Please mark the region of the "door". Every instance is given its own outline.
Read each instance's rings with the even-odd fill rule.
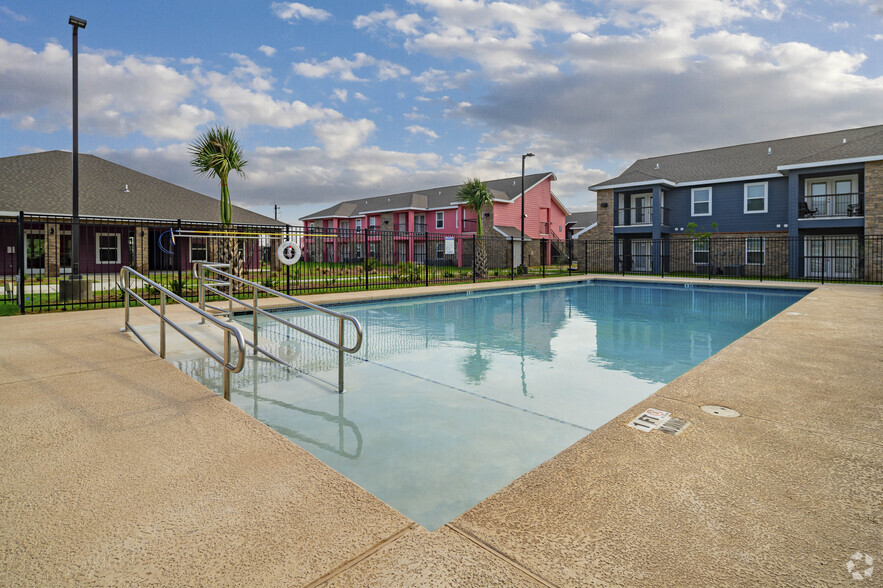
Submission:
[[[632,224],[651,224],[652,195],[646,194],[632,196],[633,205],[632,212]]]
[[[851,279],[856,277],[858,269],[859,247],[858,237],[854,235],[829,235],[825,236],[807,236],[805,240],[805,277],[832,279]]]
[[[25,269],[34,272],[43,272],[45,268],[45,238],[43,233],[26,233],[26,246]]]
[[[651,241],[647,240],[633,240],[631,244],[632,254],[632,271],[641,272],[650,272],[652,265],[651,261],[652,249]]]

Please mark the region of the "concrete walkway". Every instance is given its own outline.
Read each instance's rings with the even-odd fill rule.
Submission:
[[[122,309],[5,317],[0,327],[0,585],[520,586],[572,586],[883,585],[883,566],[859,583],[852,577],[869,569],[864,556],[883,556],[883,288],[825,285],[644,401],[435,532],[427,532],[253,418],[190,379],[121,332]],[[692,423],[680,436],[638,432],[624,425],[647,407],[665,410]],[[320,301],[385,297],[451,289],[430,289],[323,296]],[[741,418],[722,418],[699,410],[708,403],[739,410]],[[147,325],[157,321],[143,309],[135,309],[132,322]],[[173,307],[169,311],[184,320],[184,309]]]

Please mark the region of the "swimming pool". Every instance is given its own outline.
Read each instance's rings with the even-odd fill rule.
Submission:
[[[243,372],[233,375],[232,401],[430,531],[437,528],[641,400],[804,296],[806,291],[796,291],[593,281],[334,306],[335,310],[356,316],[365,328],[363,349],[346,360],[347,394],[336,394],[337,354],[274,322],[260,322],[260,335],[272,352],[295,361],[300,373],[266,360],[251,358]],[[282,311],[289,320],[333,338],[337,323],[308,310]],[[220,374],[210,360],[177,361],[182,370],[214,389],[220,388]]]

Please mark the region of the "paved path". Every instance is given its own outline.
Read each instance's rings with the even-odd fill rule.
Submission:
[[[121,332],[121,309],[1,318],[0,328],[0,585],[180,585],[381,586],[794,585],[882,585],[883,567],[860,584],[850,574],[866,571],[865,554],[883,558],[883,288],[826,285],[549,461],[536,468],[436,532],[429,533],[223,399],[188,378]],[[624,425],[647,407],[661,408],[692,423],[683,434],[641,433]],[[723,404],[743,414],[730,420],[700,411],[703,404]],[[323,301],[383,296],[373,293],[322,296]],[[142,309],[133,311],[133,322],[148,325],[156,320]],[[169,310],[184,319],[183,308]]]

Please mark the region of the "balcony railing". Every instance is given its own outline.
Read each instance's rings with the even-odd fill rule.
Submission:
[[[618,209],[615,221],[615,226],[648,226],[653,225],[653,206],[645,206],[643,207],[635,207]],[[662,208],[662,226],[669,226],[669,208]]]
[[[857,193],[833,194],[805,196],[799,203],[798,218],[803,219],[839,217],[859,217],[864,216],[864,193]]]
[[[423,223],[416,223],[415,226],[414,232],[421,233],[426,232],[426,226],[425,222]]]
[[[463,219],[463,225],[462,232],[477,232],[477,219]]]

